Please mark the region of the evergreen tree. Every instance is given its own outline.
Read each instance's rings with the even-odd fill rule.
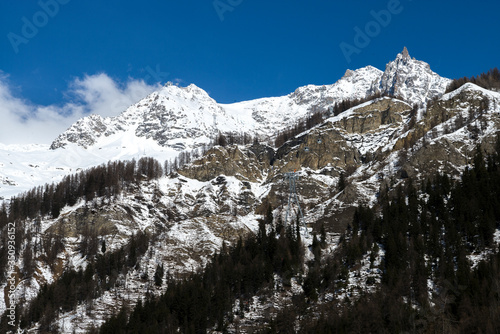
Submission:
[[[164,269],[163,264],[158,264],[154,275],[154,281],[156,286],[162,286],[163,282],[164,273]]]
[[[344,190],[346,186],[346,183],[345,174],[343,171],[341,174],[340,172],[337,188],[339,192]]]

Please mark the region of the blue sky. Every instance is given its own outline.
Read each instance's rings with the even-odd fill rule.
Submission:
[[[227,103],[269,96],[285,95],[306,84],[331,84],[338,80],[346,70],[372,65],[382,70],[406,45],[412,57],[428,62],[433,70],[443,76],[452,78],[475,75],[500,65],[500,38],[499,2],[399,0],[369,1],[321,1],[201,0],[168,1],[154,0],[131,1],[125,0],[42,0],[38,1],[3,1],[0,12],[0,103],[0,113],[11,115],[10,120],[33,126],[48,119],[64,128],[78,117],[94,112],[110,115],[115,114],[130,102],[155,88],[158,82],[174,81],[184,85],[193,83],[207,91],[218,102]],[[0,126],[0,143],[6,143],[6,129]],[[357,36],[360,30],[365,38]]]

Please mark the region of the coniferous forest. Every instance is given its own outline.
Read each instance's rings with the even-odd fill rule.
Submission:
[[[418,184],[408,177],[392,188],[386,187],[379,193],[377,205],[371,208],[358,207],[335,252],[326,255],[324,231],[319,225],[311,245],[304,244],[300,236],[298,223],[284,227],[282,221],[273,217],[273,208],[269,207],[256,235],[241,239],[233,246],[224,245],[203,269],[181,279],[166,278],[167,289],[159,298],[149,295],[132,308],[124,307],[93,333],[205,333],[213,330],[225,332],[236,316],[244,318],[248,303],[252,297],[269,295],[278,286],[290,290],[293,281],[301,285],[303,292],[292,297],[288,306],[272,314],[253,330],[260,333],[292,333],[300,329],[300,333],[397,333],[404,332],[427,333],[498,333],[500,326],[500,252],[495,241],[495,233],[500,227],[500,140],[494,154],[486,156],[478,145],[471,167],[463,172],[458,180],[441,173]],[[43,286],[38,296],[27,305],[18,306],[21,329],[38,323],[42,331],[53,332],[52,322],[58,312],[72,310],[79,304],[92,299],[113,287],[120,274],[135,266],[138,258],[148,250],[148,235],[140,233],[134,236],[128,245],[112,252],[106,252],[104,243],[101,250],[85,250],[91,261],[85,270],[69,270],[54,282]],[[1,225],[41,215],[57,217],[62,207],[73,204],[82,199],[89,201],[98,196],[112,198],[141,180],[155,179],[162,175],[162,168],[156,160],[144,158],[136,162],[112,163],[66,178],[59,184],[37,188],[12,200],[11,207],[0,210]],[[338,292],[347,287],[350,273],[358,270],[361,262],[367,259],[373,264],[380,255],[381,284],[373,282],[374,292],[342,298]],[[55,237],[43,244],[45,256],[55,258],[62,248],[61,241]],[[163,267],[158,266],[154,284],[161,285],[164,277]],[[2,249],[0,267],[5,268],[6,252]],[[23,275],[29,276],[30,264],[26,260]],[[314,257],[305,261],[307,248]],[[327,294],[334,296],[327,300],[323,297]]]
[[[497,68],[493,68],[486,72],[479,75],[475,77],[473,76],[469,78],[465,77],[453,80],[447,88],[446,93],[450,92],[456,89],[469,82],[477,85],[483,88],[491,90],[496,90],[496,91],[500,90],[500,72]]]
[[[452,180],[446,175],[439,174],[421,184],[414,184],[411,179],[395,188],[380,194],[378,204],[375,208],[358,207],[347,232],[341,238],[338,251],[332,256],[323,256],[324,239],[315,237],[310,249],[315,259],[308,262],[305,276],[303,264],[303,245],[295,228],[284,228],[281,222],[273,222],[271,208],[261,224],[258,235],[238,242],[234,247],[223,247],[203,270],[181,281],[169,281],[167,291],[159,298],[148,298],[131,310],[123,309],[100,328],[99,333],[205,333],[211,330],[224,331],[235,314],[244,315],[246,301],[252,296],[265,293],[277,278],[287,286],[292,278],[302,277],[303,294],[292,298],[291,304],[270,318],[268,324],[254,328],[257,333],[294,333],[299,327],[301,333],[498,333],[500,326],[500,252],[494,242],[494,231],[500,227],[500,144],[497,144],[497,154],[485,157],[478,146],[472,169],[466,169],[459,180]],[[365,255],[369,254],[371,263],[380,249],[385,253],[381,264],[382,278],[374,293],[365,293],[357,298],[319,302],[319,296],[329,292],[334,294],[347,283],[349,271],[355,271]],[[473,256],[483,254],[482,260],[472,264]],[[236,299],[240,301],[241,309],[233,310]]]

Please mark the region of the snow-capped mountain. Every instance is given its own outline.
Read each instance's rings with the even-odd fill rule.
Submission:
[[[78,121],[52,143],[51,148],[56,149],[73,143],[86,148],[130,136],[151,138],[161,146],[174,148],[178,150],[191,150],[204,144],[208,144],[219,132],[245,133],[267,140],[271,139],[280,131],[295,124],[300,119],[315,111],[325,111],[336,103],[357,98],[363,98],[378,92],[401,97],[411,104],[421,104],[443,93],[450,80],[441,77],[432,71],[427,63],[411,59],[406,48],[395,59],[388,64],[384,72],[370,66],[353,71],[347,70],[344,76],[334,84],[321,86],[311,85],[298,88],[295,92],[285,96],[259,99],[230,104],[219,104],[200,88],[192,84],[187,87],[167,86],[143,99],[116,117],[105,118],[95,115],[88,116]]]
[[[388,63],[379,83],[378,88],[381,93],[399,97],[411,104],[421,106],[428,101],[443,94],[451,80],[440,76],[431,70],[429,64],[410,57],[408,51],[405,47],[402,53],[398,54],[395,60]]]
[[[99,295],[57,315],[54,327],[64,332],[85,332],[93,323],[100,324],[126,302],[131,307],[147,293],[155,295],[162,293],[167,286],[156,287],[152,279],[159,264],[165,265],[173,278],[203,267],[214,252],[224,245],[234,243],[245,233],[258,233],[260,220],[270,207],[275,219],[287,220],[286,204],[290,189],[286,173],[296,170],[297,182],[296,192],[304,213],[304,224],[299,231],[306,246],[313,244],[312,229],[317,233],[322,225],[326,227],[327,251],[333,253],[339,245],[339,238],[351,220],[355,208],[361,205],[374,206],[382,192],[395,192],[409,178],[420,184],[438,172],[456,176],[467,167],[478,144],[487,153],[494,151],[494,141],[500,127],[500,94],[471,84],[466,84],[453,92],[443,95],[448,80],[432,72],[426,63],[411,59],[406,49],[383,72],[370,66],[348,72],[333,85],[301,87],[287,96],[267,98],[230,104],[218,104],[203,90],[193,85],[186,87],[166,86],[135,104],[117,117],[105,118],[95,115],[80,120],[55,140],[51,147],[30,146],[25,148],[0,146],[0,195],[7,197],[45,182],[59,181],[63,176],[112,160],[126,160],[146,156],[162,161],[210,142],[219,132],[248,133],[265,140],[249,145],[213,146],[202,156],[169,175],[146,180],[140,172],[133,182],[122,182],[118,195],[105,195],[96,195],[97,190],[62,207],[59,216],[50,215],[20,222],[26,235],[19,247],[25,250],[41,239],[46,241],[35,247],[35,255],[51,250],[51,242],[56,234],[64,245],[55,256],[58,260],[50,263],[42,256],[35,256],[31,276],[23,278],[16,291],[16,298],[27,305],[37,295],[43,284],[57,282],[64,270],[86,268],[94,254],[85,254],[87,238],[102,247],[99,254],[110,254],[131,243],[132,235],[139,231],[149,235],[148,250],[126,268],[101,279]],[[368,97],[375,93],[387,94],[326,118],[324,122],[297,135],[280,147],[267,146],[266,140],[314,111],[323,111],[343,100]],[[354,296],[371,290],[367,278],[380,282],[380,269],[363,266],[346,274],[350,286],[339,286],[338,296]],[[23,251],[16,263],[20,272],[28,272],[29,252]],[[7,309],[7,294],[0,294],[0,314]],[[302,293],[301,280],[290,282],[295,290],[290,295]],[[77,189],[91,186],[74,177],[72,186]],[[384,249],[373,260],[375,267],[383,263]],[[425,112],[415,115],[414,104],[418,104]],[[255,317],[245,316],[249,322],[262,316],[257,310]],[[310,260],[314,257],[305,246],[305,256]],[[7,291],[7,282],[2,282],[0,290]],[[30,325],[34,331],[40,324],[35,323]],[[107,180],[99,179],[98,188]],[[495,238],[500,241],[500,231]]]
[[[103,118],[98,115],[90,115],[78,121],[54,140],[50,149],[58,149],[73,143],[85,148],[102,145],[131,136],[152,139],[161,146],[180,150],[191,150],[209,142],[219,133],[246,133],[264,140],[272,139],[277,132],[294,125],[298,120],[307,116],[310,112],[326,110],[336,102],[357,98],[363,98],[371,94],[373,86],[376,86],[382,74],[380,70],[370,66],[354,71],[347,71],[345,76],[334,84],[320,86],[310,85],[299,88],[294,92],[286,96],[265,98],[230,104],[219,104],[200,88],[192,84],[187,87],[168,85],[146,97],[116,117]]]
[[[51,146],[52,150],[63,147],[70,143],[74,143],[85,148],[97,145],[102,145],[111,141],[123,140],[127,137],[151,138],[161,146],[176,148],[180,150],[188,147],[192,148],[213,138],[217,130],[214,124],[218,124],[218,130],[227,131],[241,127],[237,120],[227,113],[204,91],[193,84],[183,88],[169,84],[138,102],[116,117],[103,118],[97,115],[91,115],[78,121],[56,139]]]
[[[325,112],[340,101],[364,98],[379,93],[399,96],[411,105],[416,104],[421,105],[436,96],[442,95],[450,80],[441,77],[432,71],[427,63],[411,59],[406,48],[386,68],[383,72],[369,65],[354,71],[348,70],[340,80],[330,85],[306,85],[285,96],[264,98],[230,104],[219,104],[202,89],[192,84],[186,87],[167,85],[133,105],[118,116],[105,118],[98,115],[90,115],[79,120],[53,141],[49,150],[43,146],[26,148],[0,147],[0,155],[4,156],[0,172],[0,197],[7,197],[44,183],[60,180],[62,176],[81,168],[86,168],[112,160],[137,158],[145,155],[154,157],[161,161],[174,159],[181,151],[190,151],[210,144],[219,133],[247,134],[257,138],[262,142],[272,143],[277,133],[295,125],[299,119],[303,119],[315,111]]]

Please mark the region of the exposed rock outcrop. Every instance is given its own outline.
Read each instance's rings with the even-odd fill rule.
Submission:
[[[208,181],[213,179],[220,175],[233,176],[241,180],[255,182],[262,179],[264,175],[263,172],[267,168],[272,157],[272,152],[264,147],[256,147],[242,151],[237,145],[223,147],[217,146],[211,149],[201,158],[195,161],[191,164],[179,170],[178,174],[201,181]]]

